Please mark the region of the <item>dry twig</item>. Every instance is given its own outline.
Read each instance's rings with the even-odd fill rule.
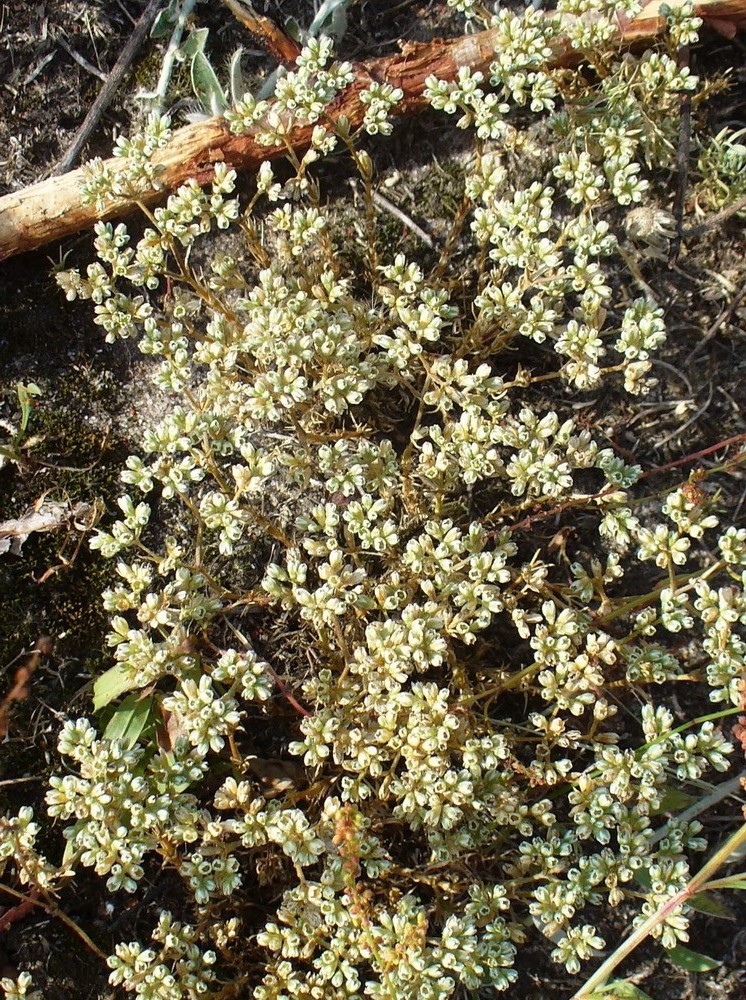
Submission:
[[[29,685],[42,656],[51,656],[54,650],[53,640],[46,636],[39,639],[28,654],[21,654],[23,661],[16,669],[11,689],[5,696],[0,704],[0,739],[4,739],[7,735],[11,707],[14,703],[25,700],[29,694]]]
[[[242,2],[238,0],[223,0],[224,4],[265,49],[270,54],[281,64],[290,66],[294,64],[301,51],[301,46],[279,28],[277,24],[268,17],[258,14],[250,3]]]
[[[689,240],[698,238],[730,218],[734,215],[746,209],[746,196],[740,198],[730,205],[709,217],[703,222],[697,225],[684,230],[683,233],[684,238]]]

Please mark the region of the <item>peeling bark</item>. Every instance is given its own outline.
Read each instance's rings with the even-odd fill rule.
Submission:
[[[432,74],[443,80],[454,80],[461,66],[485,72],[496,55],[497,32],[491,30],[450,40],[437,39],[427,43],[404,43],[396,55],[361,62],[355,65],[356,81],[337,97],[328,110],[333,119],[345,115],[354,128],[362,122],[365,109],[359,95],[372,81],[387,82],[405,92],[403,100],[392,110],[395,116],[409,115],[425,107],[425,79]],[[84,175],[79,169],[59,177],[53,177],[0,198],[0,261],[16,254],[28,251],[92,226],[98,218],[108,219],[129,214],[135,207],[130,199],[120,198],[111,202],[102,216],[92,205],[82,205],[79,188]],[[222,116],[175,130],[169,143],[155,154],[154,161],[164,168],[158,179],[164,187],[141,196],[150,205],[162,200],[191,176],[203,183],[211,178],[215,162],[223,161],[240,171],[255,171],[264,160],[284,157],[285,148],[262,146],[251,135],[239,137],[231,134]],[[652,0],[634,20],[619,19],[619,43],[644,47],[662,34],[665,23],[659,12],[663,0]],[[705,0],[694,5],[695,12],[726,37],[746,25],[746,0]],[[561,35],[554,42],[554,54],[548,64],[549,68],[572,65],[578,57]],[[313,127],[300,126],[292,130],[288,141],[299,154],[308,147]]]

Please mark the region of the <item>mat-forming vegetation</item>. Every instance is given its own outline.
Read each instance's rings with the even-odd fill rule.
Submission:
[[[374,82],[364,94],[366,120],[355,130],[327,110],[354,75],[325,38],[312,39],[269,103],[246,96],[225,115],[232,130],[281,147],[293,122],[315,125],[310,150],[288,156],[292,167],[262,165],[252,196],[237,197],[235,172],[218,163],[208,184],[188,183],[146,215],[145,229],[132,238],[125,224],[96,225],[97,263],[57,275],[67,297],[89,298],[107,339],[135,338],[174,405],[126,462],[120,506],[96,532],[91,545],[115,565],[119,582],[104,593],[114,665],[96,682],[96,714],[64,723],[44,817],[26,809],[2,821],[2,863],[26,891],[65,905],[66,884],[91,867],[112,893],[138,894],[155,863],[178,871],[185,893],[161,913],[150,940],[121,941],[108,959],[112,982],[144,998],[230,997],[400,1000],[476,996],[483,986],[510,991],[526,940],[543,936],[552,959],[573,975],[603,950],[610,911],[619,907],[670,950],[687,941],[690,881],[708,844],[694,807],[682,815],[682,789],[702,799],[701,782],[727,770],[735,753],[722,724],[744,704],[746,530],[730,527],[715,484],[732,466],[674,462],[644,469],[580,422],[573,404],[595,392],[632,404],[654,386],[651,358],[666,344],[666,323],[642,272],[666,258],[677,232],[671,208],[683,98],[704,101],[710,84],[695,79],[676,54],[697,37],[698,20],[680,9],[658,47],[636,55],[612,45],[616,13],[637,3],[559,0],[570,22],[536,12],[487,14],[475,3],[457,0],[467,18],[499,30],[489,75],[462,70],[455,82],[428,80],[429,103],[471,134],[474,154],[464,161],[464,202],[441,240],[393,245],[382,236],[371,135],[388,136],[400,90]],[[113,193],[135,197],[158,180],[152,154],[169,138],[169,120],[153,115],[142,133],[118,142],[119,169],[89,163],[83,196],[104,206]],[[703,207],[727,205],[729,136],[695,137]],[[346,156],[358,178],[359,215],[344,221],[324,179],[332,155],[336,172]],[[545,71],[559,23],[585,66]],[[667,695],[683,683],[699,710],[677,725]],[[64,857],[43,857],[36,836],[50,824],[65,837]],[[9,997],[33,995],[26,975],[2,985]]]

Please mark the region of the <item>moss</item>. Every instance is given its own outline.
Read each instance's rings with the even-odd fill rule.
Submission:
[[[71,366],[56,383],[41,379],[42,397],[30,420],[25,464],[6,467],[0,478],[0,507],[6,516],[17,516],[42,499],[75,505],[81,503],[102,509],[111,506],[119,491],[118,474],[127,451],[123,441],[112,435],[104,421],[82,417],[101,413],[105,404],[111,406],[114,387],[111,373],[81,379],[81,369]],[[93,672],[101,668],[102,641],[105,618],[101,606],[101,592],[110,582],[113,568],[88,550],[87,540],[72,526],[63,526],[56,532],[29,536],[20,555],[5,554],[0,562],[0,585],[5,596],[0,605],[0,656],[6,662],[42,635],[51,635],[58,644],[57,656],[73,656]]]
[[[436,160],[425,170],[420,178],[413,186],[413,200],[419,214],[423,219],[434,220],[450,220],[457,214],[464,198],[466,174],[463,164],[451,158],[447,158],[441,163]]]

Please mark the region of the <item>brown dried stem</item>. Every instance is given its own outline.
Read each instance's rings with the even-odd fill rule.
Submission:
[[[257,13],[251,4],[237,0],[223,0],[224,4],[231,12],[275,59],[283,65],[293,65],[301,52],[300,45],[279,28],[277,24],[268,17]]]

